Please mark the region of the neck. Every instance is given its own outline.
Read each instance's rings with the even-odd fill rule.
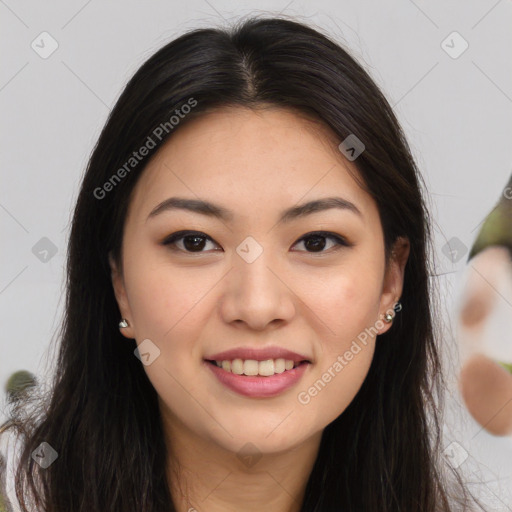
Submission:
[[[300,512],[304,497],[306,485],[316,459],[322,435],[321,431],[294,447],[280,452],[260,453],[256,447],[257,443],[249,443],[245,440],[240,442],[241,450],[230,450],[216,443],[214,439],[205,439],[182,425],[178,425],[174,416],[164,420],[168,458],[168,479],[174,504],[177,512],[238,512],[242,510],[249,512]]]

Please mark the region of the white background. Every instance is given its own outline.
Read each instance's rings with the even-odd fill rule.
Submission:
[[[25,368],[43,378],[51,369],[50,351],[62,313],[64,265],[70,216],[85,164],[109,112],[127,80],[146,58],[168,41],[190,28],[224,25],[249,13],[281,13],[321,27],[350,49],[384,91],[403,126],[430,193],[430,205],[435,221],[435,244],[445,323],[453,320],[467,258],[452,263],[441,250],[454,236],[470,249],[481,224],[499,197],[511,174],[512,108],[512,3],[506,0],[433,2],[397,0],[383,2],[359,1],[264,1],[231,3],[225,0],[190,0],[186,2],[86,1],[23,2],[16,0],[0,0],[0,35],[3,52],[0,74],[0,106],[2,114],[0,212],[1,239],[0,264],[0,381],[3,387],[10,373]],[[488,503],[488,510],[512,510],[512,438],[496,438],[483,431],[459,404],[454,374],[447,377],[450,384],[445,446],[455,440],[468,454],[462,466],[471,481],[479,478],[487,483],[473,489]],[[441,45],[454,30],[470,45],[459,58],[452,58]],[[36,258],[31,249],[43,236],[51,240],[59,252],[45,263]],[[452,332],[448,322],[445,335],[446,357],[456,372],[457,358]],[[50,38],[39,35],[46,30],[58,44],[57,50],[44,60],[30,45],[50,48]],[[447,41],[457,52],[463,41],[451,38]]]

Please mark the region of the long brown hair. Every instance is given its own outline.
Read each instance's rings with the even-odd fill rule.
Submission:
[[[175,511],[166,476],[166,452],[156,393],[134,353],[135,343],[127,342],[118,331],[119,312],[112,287],[107,255],[111,249],[119,263],[124,223],[131,192],[150,158],[137,164],[109,187],[104,197],[105,185],[152,133],[193,98],[196,104],[177,127],[161,131],[152,154],[188,120],[218,106],[256,107],[264,103],[301,112],[325,123],[341,141],[353,133],[364,143],[366,149],[355,161],[366,188],[377,204],[383,229],[387,257],[394,241],[401,236],[408,237],[411,246],[401,299],[403,308],[390,330],[380,337],[367,378],[348,408],[325,428],[316,462],[308,481],[301,512],[398,512],[425,512],[465,510],[471,500],[458,472],[446,465],[441,455],[440,417],[442,409],[444,383],[433,316],[430,222],[422,191],[423,184],[405,137],[389,103],[367,73],[345,49],[319,30],[286,18],[251,17],[229,29],[196,29],[176,38],[151,56],[129,81],[108,118],[90,158],[74,212],[67,259],[67,292],[57,365],[51,390],[30,414],[19,406],[13,416],[16,430],[25,438],[15,486],[21,504],[29,490],[39,510],[50,512],[128,511],[163,512]],[[58,452],[58,459],[43,471],[30,456],[43,440]]]

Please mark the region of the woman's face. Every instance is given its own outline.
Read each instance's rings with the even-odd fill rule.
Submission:
[[[289,449],[318,433],[343,412],[355,396],[367,375],[374,351],[377,330],[380,334],[391,326],[380,320],[400,296],[408,245],[397,249],[398,258],[385,269],[383,233],[375,201],[356,182],[347,169],[357,172],[336,147],[340,143],[328,129],[285,110],[273,109],[257,112],[240,108],[224,108],[190,121],[177,130],[146,167],[133,193],[126,221],[122,249],[122,274],[111,260],[115,292],[122,315],[131,325],[121,331],[127,338],[136,338],[148,377],[157,392],[165,424],[171,431],[189,433],[234,452],[249,442],[264,454]],[[280,220],[284,212],[325,198],[340,198],[348,207],[310,208]],[[171,197],[211,203],[220,210],[201,208],[202,212],[165,205]],[[296,353],[298,361],[308,360],[295,369],[282,371],[293,355],[257,352],[270,347]],[[219,358],[235,362],[228,365],[242,376],[207,361],[228,349],[235,352]],[[167,245],[171,234],[183,231],[191,232]],[[275,376],[246,376],[254,371]],[[237,353],[244,349],[256,350],[251,354]],[[325,231],[323,238],[310,233]]]

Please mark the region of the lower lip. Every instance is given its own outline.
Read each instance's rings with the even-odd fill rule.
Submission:
[[[248,376],[240,375],[229,372],[214,364],[204,361],[221,383],[230,389],[242,395],[250,397],[260,397],[264,398],[276,396],[295,385],[299,381],[310,364],[308,363],[303,363],[291,370],[287,370],[281,373],[266,377],[256,376]]]

